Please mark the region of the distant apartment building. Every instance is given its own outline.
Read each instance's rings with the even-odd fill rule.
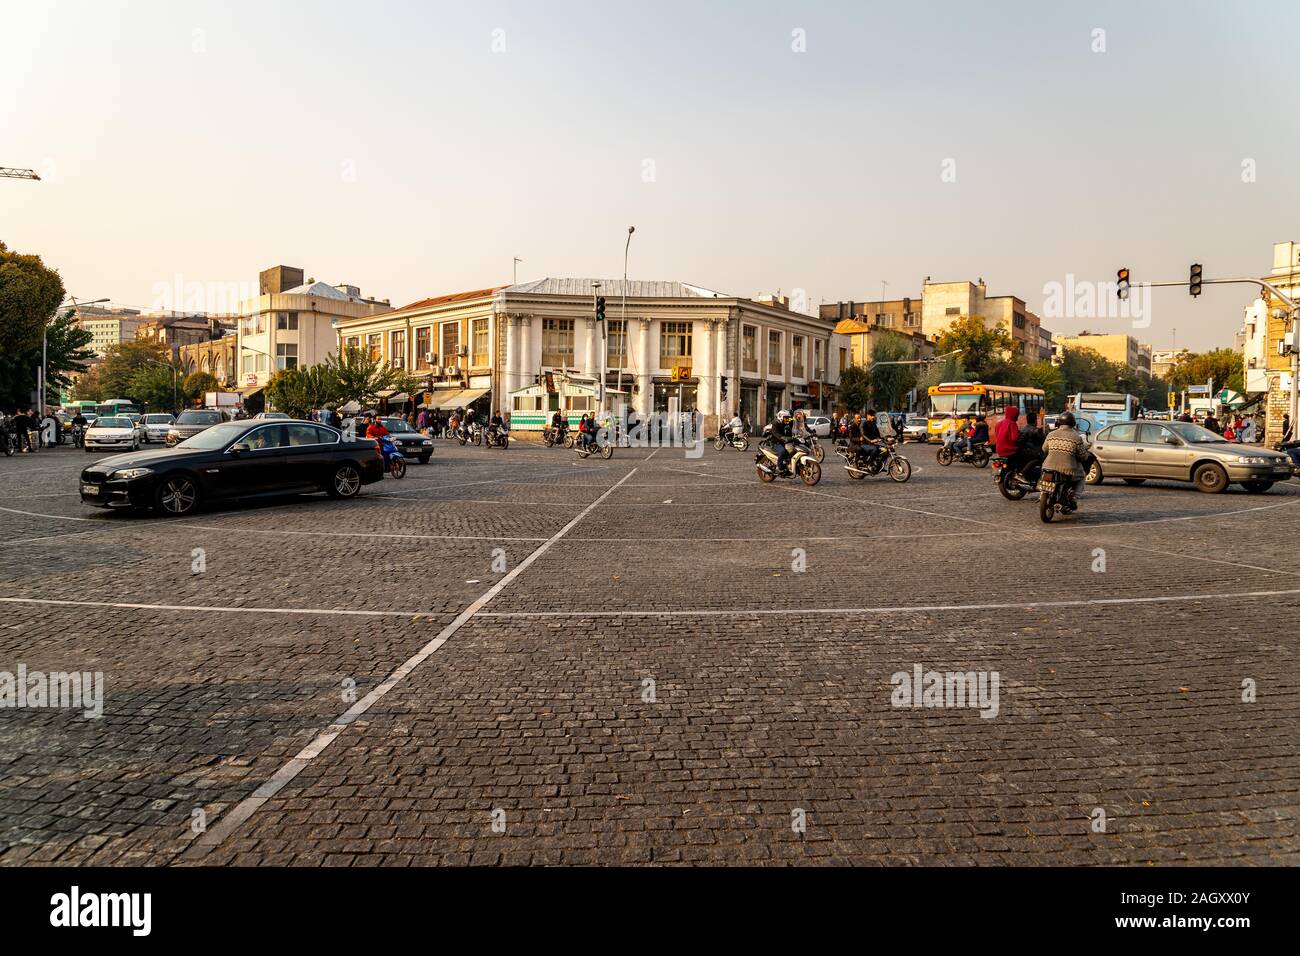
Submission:
[[[978,281],[934,282],[927,278],[922,290],[922,332],[929,338],[935,338],[961,317],[979,317],[989,329],[1001,327],[1010,332],[1016,352],[1027,361],[1036,362],[1042,355],[1039,317],[1028,309],[1024,300],[1012,295],[988,296],[986,284],[982,278]]]
[[[1167,379],[1177,364],[1180,356],[1188,354],[1188,350],[1162,349],[1151,351],[1151,374],[1157,378]]]
[[[109,348],[135,339],[139,328],[148,321],[138,310],[119,308],[102,308],[94,306],[81,306],[76,308],[76,323],[92,335],[90,347],[99,356],[104,356]]]
[[[247,395],[260,391],[276,370],[319,363],[335,353],[338,342],[334,324],[347,320],[378,315],[392,311],[389,301],[363,297],[356,285],[332,285],[309,278],[303,282],[303,270],[291,267],[277,266],[259,273],[259,297],[243,304],[237,323],[237,380],[239,389]]]
[[[1141,343],[1132,336],[1122,333],[1093,333],[1085,331],[1073,336],[1056,336],[1053,341],[1054,347],[1061,349],[1085,349],[1093,351],[1108,361],[1148,375],[1152,373],[1152,350],[1149,344]]]
[[[1038,361],[1052,361],[1054,353],[1054,345],[1052,332],[1039,326],[1038,357]]]
[[[182,346],[216,340],[234,331],[238,316],[210,316],[202,314],[185,314],[171,313],[167,315],[152,315],[137,329],[136,339],[156,342],[166,347],[171,354],[172,361],[178,361]]]
[[[1283,415],[1289,414],[1292,385],[1291,356],[1279,353],[1279,345],[1290,330],[1291,320],[1282,301],[1266,292],[1245,308],[1242,332],[1246,399],[1261,404],[1265,415],[1265,441],[1271,444],[1281,439]],[[1261,278],[1292,299],[1300,295],[1300,242],[1288,241],[1273,244],[1273,270]]]

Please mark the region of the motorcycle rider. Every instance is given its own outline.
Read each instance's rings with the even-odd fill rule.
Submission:
[[[562,441],[569,428],[569,424],[565,413],[558,409],[552,416],[551,424],[555,437],[555,441]]]
[[[1037,424],[1037,413],[1033,411],[1026,411],[1026,427],[1019,432],[1019,449],[1008,463],[1008,467],[1013,468],[1028,480],[1036,481],[1035,470],[1044,456],[1043,447],[1045,436],[1043,431]]]
[[[504,428],[504,420],[499,409],[492,415],[489,424],[489,434],[491,438],[495,439],[501,432]]]
[[[1057,427],[1044,439],[1043,450],[1047,453],[1042,465],[1043,470],[1057,472],[1060,481],[1068,479],[1072,482],[1074,503],[1082,495],[1086,473],[1085,466],[1089,453],[1083,433],[1077,430],[1075,417],[1068,410],[1057,418]]]
[[[388,430],[377,416],[372,417],[367,416],[367,426],[365,432],[365,437],[378,441],[381,438],[390,434]]]
[[[972,454],[981,445],[987,445],[990,437],[989,432],[989,427],[986,420],[986,416],[982,414],[977,414],[975,420],[970,436],[969,447]]]
[[[738,411],[733,418],[728,422],[724,429],[724,436],[730,440],[736,440],[744,435],[745,425]]]
[[[863,441],[860,447],[860,454],[863,464],[870,464],[881,453],[882,436],[879,429],[875,410],[869,408],[866,412],[865,420],[860,420],[860,416],[855,416],[855,424],[860,423]]]
[[[71,421],[73,428],[74,441],[77,448],[83,445],[85,431],[88,425],[88,421],[79,409]]]
[[[770,428],[768,441],[777,458],[777,474],[788,475],[787,462],[793,452],[793,426],[791,414],[788,410],[780,410]]]

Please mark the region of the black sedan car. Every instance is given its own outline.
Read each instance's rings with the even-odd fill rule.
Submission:
[[[161,515],[178,516],[189,515],[204,503],[323,490],[335,499],[356,497],[363,485],[383,480],[384,464],[376,442],[368,439],[346,440],[338,431],[312,422],[244,420],[217,424],[168,449],[121,454],[98,461],[81,472],[80,493],[82,502],[101,507],[155,508]]]

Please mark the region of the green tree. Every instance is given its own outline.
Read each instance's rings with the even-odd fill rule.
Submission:
[[[938,355],[960,350],[963,365],[971,381],[1002,383],[1007,374],[1008,357],[1014,353],[1014,341],[1009,331],[1001,326],[989,329],[980,317],[960,316],[937,336],[935,350]]]
[[[334,369],[328,363],[310,366],[301,366],[280,370],[272,375],[265,390],[265,396],[276,408],[298,418],[306,418],[313,410],[325,407],[336,407],[346,403],[343,386]]]
[[[46,329],[45,351],[46,371],[46,405],[59,405],[63,390],[69,388],[72,382],[71,374],[93,358],[93,352],[86,347],[92,339],[91,334],[75,323],[74,313],[70,311],[52,318]],[[15,353],[0,353],[0,407],[9,408],[30,402],[36,381],[36,371],[42,360],[40,340],[26,351]]]
[[[883,409],[896,410],[902,408],[908,392],[915,387],[917,377],[916,366],[880,363],[907,361],[913,358],[912,348],[905,338],[893,332],[882,332],[871,349],[872,367],[869,371],[870,387],[876,406]]]
[[[218,391],[222,390],[220,382],[212,373],[204,371],[196,371],[184,377],[182,391],[181,389],[183,399],[186,404],[192,404],[197,400],[202,398],[205,393]]]
[[[99,387],[102,399],[126,398],[138,401],[144,400],[133,393],[136,373],[145,368],[161,364],[170,368],[170,351],[161,343],[144,340],[132,340],[109,347],[98,370]],[[167,372],[168,402],[170,406],[171,378]],[[141,382],[148,383],[151,379],[141,378]]]
[[[1175,391],[1180,391],[1191,385],[1201,385],[1213,380],[1215,390],[1226,388],[1239,392],[1244,391],[1244,369],[1242,355],[1230,349],[1218,349],[1203,353],[1183,353],[1179,355],[1176,363],[1169,376],[1169,382]]]
[[[929,364],[924,372],[919,376],[916,386],[919,392],[928,393],[929,388],[948,382],[962,382],[967,380],[967,375],[961,355],[954,355]]]
[[[1027,367],[1025,384],[1042,389],[1045,394],[1045,404],[1048,409],[1064,409],[1066,392],[1064,375],[1061,370],[1050,361],[1040,361]]]
[[[179,371],[170,366],[157,365],[151,363],[137,368],[130,378],[130,390],[125,395],[140,403],[146,411],[163,411],[178,412],[185,403],[185,397],[181,390]]]
[[[418,387],[418,379],[403,369],[394,368],[381,360],[372,358],[364,349],[352,348],[341,350],[337,355],[331,356],[324,363],[329,372],[337,381],[339,386],[336,398],[340,405],[353,401],[363,406],[374,404],[382,392],[393,391],[410,393]]]
[[[860,412],[865,410],[870,400],[871,392],[871,378],[866,369],[859,366],[850,366],[841,373],[839,385],[839,402],[850,412]]]
[[[69,332],[70,320],[56,318],[56,311],[64,296],[64,287],[58,273],[45,267],[39,256],[17,254],[0,241],[0,405],[11,411],[18,405],[31,402],[37,383],[37,368],[41,361],[42,329],[58,337],[47,377],[47,396],[53,393],[57,402],[58,387],[68,382],[63,374],[75,367],[76,361],[70,357],[85,344]]]

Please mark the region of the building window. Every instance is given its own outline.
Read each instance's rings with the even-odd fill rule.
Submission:
[[[568,368],[574,363],[574,319],[543,318],[542,323],[543,338],[542,355],[542,365]]]
[[[792,337],[792,376],[801,378],[805,377],[804,358],[804,337],[796,335]]]
[[[416,329],[416,340],[415,369],[420,370],[428,369],[431,364],[430,354],[431,350],[431,327],[423,327]]]
[[[825,366],[823,361],[824,345],[823,341],[819,339],[815,339],[813,343],[814,347],[813,374],[814,378],[820,379],[825,377]]]
[[[382,333],[372,333],[367,336],[367,347],[369,356],[372,361],[378,361],[382,359]]]
[[[626,320],[607,320],[607,366],[622,367],[626,366]]]
[[[742,326],[742,372],[748,372],[757,373],[758,369],[757,342],[757,329],[753,326]]]
[[[904,315],[904,326],[910,328],[918,328],[922,325],[922,321],[920,313],[913,312],[909,312]]]
[[[276,346],[276,367],[281,370],[296,367],[298,364],[298,348],[297,343],[278,343]]]
[[[298,312],[282,312],[276,314],[277,329],[294,331],[298,330]]]
[[[660,347],[661,367],[673,367],[690,364],[679,360],[691,358],[692,352],[692,322],[661,322]]]
[[[359,336],[350,336],[345,341],[345,349],[350,350],[359,350],[361,346],[361,342]]]
[[[390,333],[390,364],[396,368],[406,368],[406,330],[395,330]]]
[[[772,329],[769,333],[768,352],[768,374],[781,376],[783,369],[781,348],[782,346],[782,332]]]
[[[848,350],[844,348],[839,348],[839,370],[842,374],[848,367]]]
[[[459,322],[446,322],[441,327],[442,346],[441,359],[446,367],[452,367],[457,365],[457,355],[459,347]]]
[[[490,366],[489,349],[489,330],[488,319],[474,319],[471,325],[472,333],[472,367],[483,368]]]
[[[1020,313],[1015,313],[1013,318],[1014,326],[1017,328],[1024,329],[1026,325],[1026,319],[1024,315]]]

